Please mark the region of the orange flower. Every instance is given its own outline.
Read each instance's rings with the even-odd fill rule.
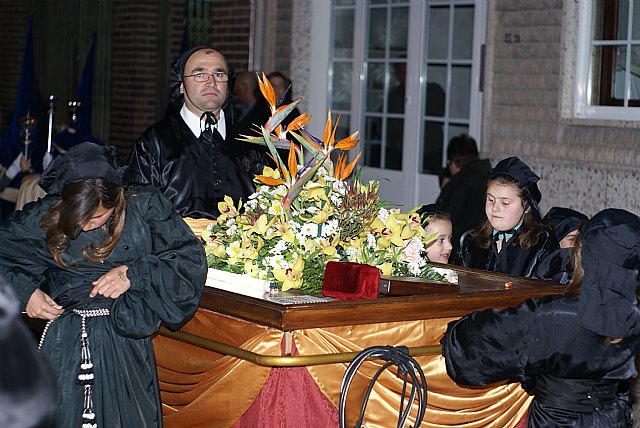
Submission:
[[[345,153],[341,153],[337,161],[335,168],[334,174],[335,178],[340,180],[344,180],[350,176],[357,162],[361,156],[362,152],[359,152],[355,159],[347,165],[346,163],[347,157]]]
[[[305,112],[300,115],[290,122],[286,129],[286,132],[294,131],[299,129],[303,127],[308,123],[311,118],[311,116],[307,115],[307,112]]]
[[[259,88],[266,101],[267,101],[270,107],[272,114],[276,111],[276,99],[275,92],[271,84],[266,76],[263,71],[261,80],[259,73],[256,73],[258,80]]]

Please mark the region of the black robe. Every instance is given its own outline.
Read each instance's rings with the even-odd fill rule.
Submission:
[[[458,253],[452,260],[453,264],[523,277],[531,277],[537,264],[548,255],[560,247],[554,235],[546,230],[540,231],[538,244],[526,250],[519,248],[516,243],[518,234],[514,234],[503,246],[499,253],[495,242],[487,249],[480,248],[472,236],[467,239]]]
[[[81,259],[82,248],[89,243],[99,242],[107,232],[102,228],[80,233],[63,255],[65,260],[77,262],[77,268],[63,268],[55,263],[46,246],[45,232],[40,226],[42,217],[57,197],[49,196],[38,202],[29,204],[0,227],[0,270],[15,288],[24,307],[34,290],[40,287],[60,303],[60,297],[73,291],[84,294],[85,300],[76,306],[79,310],[110,307],[110,315],[85,319],[94,368],[93,403],[99,427],[160,427],[162,423],[159,389],[151,335],[157,331],[162,321],[171,329],[177,329],[193,315],[198,307],[206,276],[207,266],[203,246],[158,190],[150,187],[127,190],[126,220],[122,236],[112,254],[102,263],[92,263]],[[46,333],[42,352],[50,358],[59,382],[57,427],[80,428],[83,402],[83,387],[76,383],[81,357],[80,339],[81,318],[66,307],[64,313],[51,323]],[[121,265],[128,265],[127,276],[131,283],[130,289],[116,299],[86,298],[91,283],[111,269]]]
[[[574,269],[572,264],[573,252],[573,248],[561,248],[549,254],[538,263],[532,276],[539,279],[547,280],[564,284],[568,284],[573,276]]]
[[[218,203],[224,200],[225,195],[229,196],[237,203],[240,198],[244,203],[255,190],[253,179],[255,174],[262,174],[264,163],[263,153],[258,146],[252,146],[248,143],[232,140],[235,133],[229,118],[233,115],[225,112],[227,137],[226,141],[217,141],[213,144],[200,143],[180,115],[180,108],[170,103],[164,118],[147,129],[136,142],[131,153],[125,180],[130,183],[153,185],[161,190],[172,202],[176,210],[182,217],[205,218],[215,219],[219,215]]]
[[[547,427],[599,427],[604,428],[631,427],[631,409],[627,381],[637,375],[634,360],[640,346],[640,336],[632,336],[615,345],[596,334],[583,328],[578,323],[577,313],[578,297],[555,295],[526,301],[518,307],[500,311],[493,309],[471,314],[450,323],[442,342],[447,371],[450,377],[461,385],[480,386],[507,380],[520,381],[527,392],[536,396],[529,410],[528,428]],[[562,388],[550,397],[551,401],[562,400],[564,393],[562,386],[603,382],[612,383],[615,388],[610,402],[600,403],[594,398],[591,403],[585,393],[583,399],[592,405],[590,411],[576,411],[571,409],[576,401],[557,406],[546,404],[542,396],[550,390],[546,387],[550,379]]]

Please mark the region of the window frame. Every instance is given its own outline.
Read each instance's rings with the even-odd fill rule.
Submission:
[[[579,119],[591,119],[636,121],[640,120],[640,112],[635,105],[640,105],[637,100],[629,100],[628,105],[624,106],[624,99],[619,106],[611,105],[591,105],[589,99],[592,91],[597,90],[594,86],[600,86],[610,81],[614,58],[603,58],[609,71],[608,76],[600,76],[598,82],[592,81],[590,63],[593,45],[602,45],[611,46],[617,44],[608,42],[604,43],[593,42],[595,5],[593,0],[579,2],[578,19],[578,32],[576,66],[575,73],[574,116]],[[611,104],[616,100],[606,97]],[[630,39],[621,44],[626,46]]]

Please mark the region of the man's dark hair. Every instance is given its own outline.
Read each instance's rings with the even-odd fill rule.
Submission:
[[[462,168],[468,164],[479,159],[477,144],[474,138],[466,134],[460,134],[450,140],[447,149],[447,158],[450,163],[455,163],[460,168]]]

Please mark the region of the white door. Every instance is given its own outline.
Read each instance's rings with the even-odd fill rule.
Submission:
[[[359,129],[365,180],[381,178],[381,198],[408,210],[421,203],[433,202],[439,193],[438,173],[446,163],[446,143],[452,137],[461,133],[470,133],[480,144],[481,102],[480,83],[481,47],[484,42],[486,19],[486,1],[372,0],[334,0],[332,10],[332,47],[329,85],[330,103],[334,112],[342,115],[340,128],[342,136]]]

